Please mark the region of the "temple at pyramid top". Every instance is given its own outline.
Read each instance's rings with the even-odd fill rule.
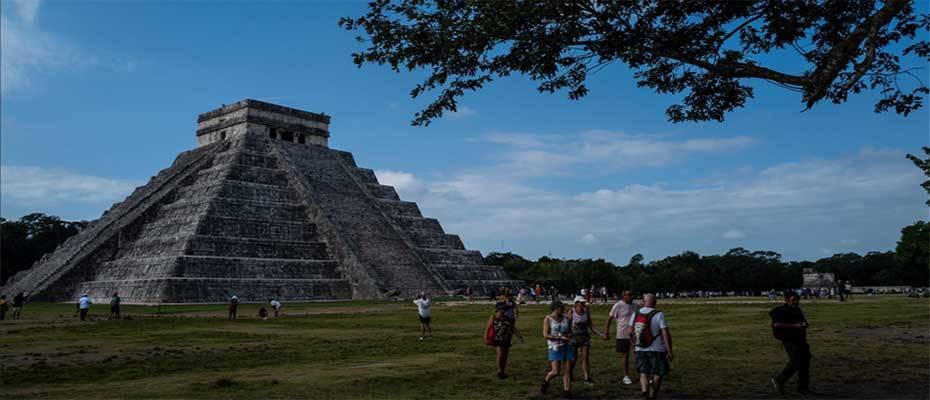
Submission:
[[[198,146],[202,146],[222,140],[236,138],[248,132],[278,140],[302,144],[310,144],[328,147],[330,116],[282,106],[251,99],[245,99],[235,103],[223,106],[199,115],[197,132]]]
[[[402,200],[393,187],[381,184],[373,170],[358,165],[351,153],[327,147],[331,117],[248,99],[199,115],[196,148],[180,153],[173,163],[27,270],[14,275],[0,293],[11,295],[21,292],[35,300],[70,300],[86,292],[96,301],[105,301],[117,291],[126,303],[223,303],[234,294],[244,301],[264,302],[271,298],[292,301],[344,299],[381,299],[398,295],[411,298],[419,293],[446,295],[461,292],[470,287],[478,294],[491,294],[501,287],[517,287],[525,283],[511,279],[501,266],[485,265],[480,252],[466,249],[459,236],[446,232],[437,220],[423,215],[415,203]]]

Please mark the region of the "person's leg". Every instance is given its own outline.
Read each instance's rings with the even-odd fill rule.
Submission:
[[[648,393],[649,389],[649,379],[647,374],[645,373],[640,373],[640,377],[641,391],[643,393]]]
[[[503,372],[503,362],[502,360],[504,356],[503,353],[503,347],[501,346],[495,346],[496,358],[497,365],[499,377]]]
[[[578,353],[580,346],[571,346],[574,348],[570,351],[572,352],[572,356],[571,361],[568,362],[569,366],[569,375],[573,380],[575,366],[578,359]]]
[[[649,395],[650,398],[657,398],[661,385],[662,381],[662,377],[659,375],[652,375],[652,380],[651,389]]]
[[[544,385],[548,387],[548,384],[553,378],[559,374],[560,370],[561,361],[555,360],[550,360],[550,370],[546,375],[544,379]]]
[[[626,352],[620,352],[621,356],[623,365],[624,372],[624,376],[627,377],[630,375],[629,368],[629,353],[628,351]]]
[[[589,381],[590,379],[589,352],[590,346],[581,346],[579,351],[581,358],[581,363],[584,381]]]
[[[430,321],[427,321],[425,327],[426,325],[427,336],[430,337],[432,336],[430,324]]]
[[[783,385],[791,378],[798,369],[798,365],[799,360],[797,356],[797,345],[790,342],[783,342],[783,346],[788,357],[788,361],[780,374],[775,377],[776,382]]]
[[[80,317],[81,321],[85,321],[88,311],[88,309],[84,308],[86,309],[80,309]]]
[[[571,392],[571,386],[572,378],[571,374],[570,361],[563,361],[562,364],[563,375],[562,378],[563,384],[563,388],[565,392]]]
[[[804,392],[809,391],[809,372],[811,357],[810,349],[807,343],[798,345],[798,392]]]

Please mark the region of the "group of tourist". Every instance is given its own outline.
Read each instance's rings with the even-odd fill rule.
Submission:
[[[12,298],[12,310],[11,319],[16,320],[21,319],[22,311],[25,302],[25,298],[24,293],[20,292]],[[4,320],[8,311],[10,310],[11,306],[7,300],[5,295],[0,295],[0,320]]]
[[[656,299],[655,294],[645,294],[643,308],[633,303],[631,291],[624,291],[621,299],[611,309],[603,332],[599,331],[588,307],[593,293],[586,291],[589,297],[579,293],[566,313],[566,304],[558,300],[552,301],[550,305],[550,313],[543,318],[542,335],[547,342],[549,369],[543,379],[540,390],[543,394],[547,393],[552,380],[561,375],[564,396],[570,396],[575,367],[580,362],[583,384],[594,385],[590,367],[590,356],[592,335],[608,341],[612,322],[616,324],[616,351],[620,353],[625,373],[622,381],[626,384],[633,384],[629,371],[629,352],[635,349],[637,370],[640,374],[641,389],[645,397],[654,398],[660,389],[662,378],[668,374],[672,357],[671,338],[664,313],[655,309]],[[489,318],[485,334],[485,344],[495,347],[497,362],[497,374],[499,379],[507,379],[506,366],[513,336],[522,342],[524,338],[517,328],[518,308],[511,291],[505,289],[496,304],[494,312]]]
[[[671,335],[665,313],[656,308],[657,296],[653,293],[644,294],[641,306],[634,303],[632,291],[624,290],[620,299],[610,310],[603,331],[599,331],[589,308],[590,298],[582,294],[576,296],[570,308],[559,300],[552,301],[547,315],[543,318],[542,335],[547,344],[549,369],[540,384],[540,393],[547,394],[551,381],[561,376],[563,397],[570,397],[576,364],[581,363],[582,384],[594,385],[590,367],[591,336],[609,340],[612,326],[616,327],[615,348],[623,368],[622,384],[632,385],[629,360],[631,351],[635,354],[635,369],[638,373],[641,393],[644,398],[656,398],[665,378],[671,370],[671,363],[674,357]],[[769,313],[774,336],[781,342],[788,357],[788,363],[779,374],[769,381],[780,395],[785,384],[794,374],[798,375],[798,393],[809,394],[809,375],[811,355],[806,339],[807,322],[799,306],[800,294],[794,291],[785,291],[785,304],[773,309]],[[485,343],[495,349],[498,380],[507,379],[506,368],[513,337],[523,343],[523,336],[516,327],[519,314],[518,303],[509,289],[502,289],[486,326]],[[427,293],[420,293],[413,302],[417,307],[421,328],[419,340],[431,337],[431,302]]]
[[[239,296],[233,295],[230,299],[228,305],[228,319],[233,320],[238,319],[238,310],[240,303]],[[268,303],[273,313],[273,318],[275,319],[279,318],[282,304],[277,298],[268,299]],[[263,320],[267,320],[269,317],[269,311],[263,306],[259,308],[258,317]]]

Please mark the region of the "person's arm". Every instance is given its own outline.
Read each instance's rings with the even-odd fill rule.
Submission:
[[[543,322],[543,337],[546,339],[556,339],[552,337],[550,335],[550,325],[548,319],[549,321],[549,316],[545,316]]]
[[[670,362],[673,360],[672,339],[668,328],[661,328],[661,334],[666,347],[667,357]]]

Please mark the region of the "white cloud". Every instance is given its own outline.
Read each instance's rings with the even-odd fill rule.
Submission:
[[[591,233],[587,233],[579,239],[579,242],[585,244],[589,245],[595,243],[596,239],[595,235]]]
[[[122,201],[139,183],[131,181],[85,175],[61,169],[51,169],[39,167],[2,165],[0,169],[0,195],[5,206],[18,206],[18,208],[39,208],[54,205],[61,205],[79,203],[98,205],[104,210],[112,203]]]
[[[744,245],[782,252],[789,259],[819,257],[821,248],[834,248],[838,240],[834,235],[838,232],[858,238],[858,242],[848,242],[851,251],[885,250],[894,244],[900,227],[922,217],[926,211],[922,206],[924,196],[919,186],[923,176],[896,150],[867,150],[831,160],[814,159],[780,164],[754,171],[744,171],[720,178],[718,184],[698,187],[655,184],[632,184],[571,192],[564,192],[536,187],[528,177],[509,173],[510,160],[502,160],[493,166],[425,179],[409,173],[392,171],[393,179],[403,199],[418,202],[425,215],[438,218],[446,230],[460,235],[469,246],[496,250],[501,240],[513,246],[512,250],[532,258],[556,249],[556,256],[582,257],[607,255],[615,261],[624,262],[633,254],[642,253],[650,257],[662,257],[685,250],[724,252],[729,249],[727,239],[747,239]],[[722,139],[718,145],[701,144],[689,146],[700,148],[727,148],[734,143]]]
[[[730,229],[723,233],[722,238],[732,240],[743,239],[747,237],[745,233],[737,229]]]
[[[597,170],[614,171],[645,167],[659,167],[682,162],[695,155],[740,150],[756,144],[753,138],[746,136],[701,138],[697,139],[678,139],[665,135],[633,135],[617,132],[598,130],[591,130],[573,134],[555,135],[534,135],[515,133],[492,133],[482,137],[484,141],[508,146],[499,158],[508,174],[524,176],[569,175],[577,168],[592,167]]]
[[[103,68],[120,73],[127,73],[136,70],[136,61],[126,57],[105,57],[89,54],[64,38],[52,34],[43,29],[37,20],[41,5],[40,0],[15,0],[0,3],[3,11],[0,15],[0,93],[7,94],[30,88],[45,74],[63,69],[84,67]]]
[[[451,118],[460,119],[473,116],[478,114],[477,111],[467,106],[458,106],[456,112],[448,112],[444,114]]]

